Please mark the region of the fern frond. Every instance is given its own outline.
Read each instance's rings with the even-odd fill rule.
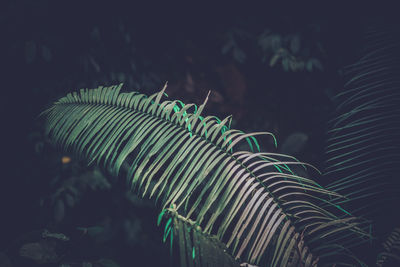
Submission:
[[[362,216],[383,226],[380,232],[387,230],[387,214],[393,208],[397,208],[397,203],[400,199],[400,184],[397,176],[400,170],[400,52],[400,43],[398,38],[398,30],[375,29],[368,32],[363,56],[359,61],[345,69],[348,81],[345,85],[345,90],[336,96],[337,106],[332,119],[329,123],[328,139],[326,149],[326,166],[324,175],[327,181],[327,188],[347,197],[346,199],[332,198],[333,203],[341,205],[358,216]]]
[[[399,266],[400,264],[400,228],[395,228],[389,235],[383,244],[384,251],[379,254],[377,258],[377,266],[379,267],[390,266]]]
[[[211,236],[203,232],[201,228],[197,223],[178,214],[174,205],[170,208],[164,209],[160,214],[158,221],[158,226],[163,218],[167,220],[164,233],[164,243],[169,238],[171,243],[170,244],[172,250],[173,244],[173,239],[176,239],[179,247],[180,260],[181,266],[225,266],[229,267],[234,266],[239,267],[239,264],[230,254],[226,253],[227,249],[225,245],[218,240],[215,236]]]
[[[350,244],[367,239],[368,235],[359,228],[360,222],[356,217],[341,214],[346,212],[339,206],[330,203],[330,198],[340,198],[339,194],[326,190],[313,180],[296,175],[291,169],[292,165],[308,166],[290,157],[272,153],[261,152],[254,135],[273,135],[269,133],[259,133],[247,134],[229,127],[231,118],[220,120],[212,116],[203,117],[202,112],[207,101],[197,108],[194,104],[185,105],[179,101],[162,101],[165,89],[148,97],[138,93],[120,93],[121,85],[87,90],[82,89],[79,93],[69,94],[55,103],[47,112],[47,130],[53,141],[62,148],[101,166],[114,175],[125,175],[131,188],[141,196],[153,198],[164,210],[173,207],[176,213],[173,225],[178,228],[174,233],[184,231],[188,226],[186,222],[195,222],[203,234],[197,235],[194,231],[177,237],[188,241],[198,237],[209,236],[226,245],[227,252],[237,261],[272,266],[314,266],[317,262],[332,259],[332,255],[347,254],[345,246],[335,246],[337,241]],[[257,152],[235,151],[239,142],[248,142],[250,150],[257,148]],[[192,253],[190,246],[181,244],[182,256]],[[198,263],[189,261],[183,261],[190,266]]]

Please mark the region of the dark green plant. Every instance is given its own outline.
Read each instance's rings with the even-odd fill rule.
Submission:
[[[317,51],[317,55],[320,57],[324,53],[320,41],[315,44],[305,43],[304,38],[301,34],[288,34],[286,35],[274,33],[270,30],[266,30],[258,36],[258,43],[263,55],[262,62],[268,62],[270,67],[274,67],[278,65],[286,72],[293,72],[304,71],[311,72],[315,70],[323,70],[321,60],[311,53]]]
[[[332,202],[342,206],[353,214],[364,218],[372,222],[363,228],[374,236],[373,240],[381,240],[381,236],[387,236],[389,231],[399,223],[397,212],[400,195],[400,184],[398,178],[400,158],[400,63],[398,31],[385,28],[374,27],[368,31],[360,59],[355,63],[345,68],[345,76],[348,80],[343,91],[335,97],[336,107],[332,118],[328,124],[328,136],[325,154],[326,160],[324,175],[326,187],[346,197],[341,199],[333,197]],[[377,266],[391,266],[389,262],[394,262],[400,255],[396,248],[392,251],[386,246],[386,251],[378,255]],[[355,249],[361,251],[371,251],[376,242],[372,242]],[[370,255],[364,253],[359,256],[371,262],[375,260]],[[394,259],[386,261],[389,255]],[[360,245],[354,244],[354,248]]]
[[[269,29],[265,29],[260,33],[254,33],[249,29],[245,30],[241,28],[232,28],[225,33],[223,38],[224,42],[221,49],[222,55],[230,55],[235,62],[242,63],[246,62],[250,50],[258,50],[261,57],[261,61],[268,64],[271,67],[276,67],[286,72],[301,72],[303,71],[312,72],[316,70],[323,71],[323,66],[320,60],[325,56],[325,52],[320,41],[306,41],[317,39],[318,31],[315,26],[309,25],[307,30],[307,34],[298,32],[296,33],[279,33]]]
[[[365,47],[358,62],[346,67],[345,71],[348,81],[345,85],[345,89],[335,97],[337,103],[333,118],[329,123],[328,137],[326,149],[326,165],[324,173],[325,178],[328,182],[327,188],[347,197],[346,199],[332,199],[337,204],[342,205],[358,216],[362,216],[371,220],[381,234],[393,228],[399,222],[393,219],[387,221],[387,214],[397,208],[400,197],[400,184],[398,180],[400,157],[399,151],[400,147],[400,59],[399,51],[400,47],[397,31],[377,28],[370,30],[367,34]]]
[[[400,228],[395,228],[389,235],[383,244],[384,251],[378,254],[377,261],[377,266],[379,267],[390,266],[396,266],[400,265]]]
[[[100,166],[114,176],[126,176],[129,185],[138,195],[154,198],[162,209],[159,221],[166,220],[164,240],[178,240],[182,266],[236,266],[241,262],[271,266],[313,266],[319,263],[328,265],[334,263],[359,264],[358,260],[349,253],[347,246],[355,242],[364,242],[370,236],[358,227],[362,222],[339,206],[331,203],[330,198],[341,197],[337,193],[324,189],[312,179],[299,176],[292,170],[292,166],[310,166],[289,156],[274,153],[262,152],[254,135],[274,135],[264,132],[247,134],[229,127],[231,118],[227,117],[222,121],[213,116],[202,117],[202,113],[207,100],[199,107],[193,104],[184,105],[181,101],[162,101],[165,89],[149,97],[135,92],[119,93],[122,85],[105,87],[90,90],[84,89],[64,96],[45,112],[47,119],[47,130],[54,143],[65,150]],[[236,151],[236,144],[247,141],[250,151]]]

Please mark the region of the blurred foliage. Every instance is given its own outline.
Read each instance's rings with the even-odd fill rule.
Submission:
[[[2,49],[10,73],[11,85],[5,87],[16,96],[5,98],[13,114],[10,121],[3,122],[11,129],[5,143],[11,148],[4,153],[9,161],[4,164],[6,170],[0,185],[3,209],[2,220],[4,226],[0,228],[0,266],[104,266],[140,264],[147,260],[146,266],[167,265],[169,247],[162,244],[162,229],[156,228],[156,213],[151,203],[140,199],[127,191],[123,182],[111,179],[94,167],[88,167],[71,155],[61,154],[51,147],[42,132],[42,122],[36,117],[49,104],[73,89],[115,84],[123,81],[126,87],[148,94],[158,90],[168,80],[168,96],[188,102],[202,103],[208,91],[212,90],[206,111],[221,117],[233,114],[233,127],[249,132],[258,131],[270,131],[279,136],[279,150],[296,154],[301,160],[319,166],[324,139],[324,123],[332,101],[331,97],[342,84],[338,69],[353,59],[359,39],[356,33],[359,26],[354,14],[359,10],[346,7],[347,15],[305,7],[289,9],[264,8],[247,12],[243,6],[189,8],[182,12],[177,8],[150,5],[146,8],[128,7],[118,3],[108,6],[97,3],[62,4],[46,0],[36,1],[6,1],[0,10],[0,17],[5,36]],[[279,104],[283,98],[286,105]]]
[[[314,35],[309,36],[305,36],[299,33],[283,35],[273,33],[269,30],[265,30],[258,38],[258,43],[262,50],[263,54],[263,62],[268,61],[270,66],[273,67],[280,63],[281,66],[284,71],[306,71],[311,72],[315,70],[323,70],[321,59],[323,56],[324,51],[320,41],[313,43],[309,41],[315,39]]]
[[[227,31],[224,37],[225,42],[222,47],[221,51],[223,55],[230,55],[237,63],[244,63],[248,57],[246,53],[247,49],[243,47],[251,47],[255,50],[259,50],[257,56],[262,62],[266,63],[271,67],[279,66],[283,71],[288,72],[306,71],[311,72],[316,70],[323,71],[322,61],[326,55],[322,45],[319,34],[319,27],[315,25],[307,25],[301,32],[285,33],[276,32],[271,29],[265,29],[260,33],[249,32],[239,28],[234,28]]]
[[[160,236],[161,229],[156,228],[156,219],[157,213],[152,202],[141,199],[126,189],[125,184],[116,178],[108,179],[98,168],[89,166],[70,155],[61,154],[49,144],[47,138],[40,132],[33,131],[29,136],[30,141],[35,154],[36,166],[44,165],[48,173],[38,172],[46,176],[40,181],[36,181],[42,188],[33,203],[24,203],[36,212],[35,217],[31,218],[32,230],[26,230],[20,233],[4,246],[0,255],[0,266],[98,266],[111,267],[126,266],[118,262],[131,262],[131,250],[143,257],[136,260],[139,262],[156,252],[168,259],[168,250],[163,248]],[[159,258],[154,258],[147,262],[152,265],[158,264]]]

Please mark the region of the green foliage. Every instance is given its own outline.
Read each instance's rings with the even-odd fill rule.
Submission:
[[[394,224],[399,223],[394,220],[387,220],[387,212],[397,208],[400,194],[400,184],[396,176],[399,170],[400,126],[400,95],[399,91],[400,79],[400,57],[398,52],[400,47],[396,32],[380,28],[371,30],[367,33],[365,48],[362,52],[362,57],[355,63],[346,68],[346,74],[349,78],[345,90],[336,96],[337,107],[333,115],[333,119],[329,121],[329,128],[326,149],[326,166],[324,174],[325,178],[329,183],[326,187],[348,197],[341,200],[331,199],[336,203],[344,206],[358,216],[362,216],[372,220],[375,226],[380,227],[381,234],[392,228]]]
[[[379,267],[390,266],[396,266],[400,265],[400,228],[395,228],[390,234],[387,238],[383,244],[384,251],[379,254],[377,258],[377,266]]]
[[[171,254],[172,254],[173,242],[175,236],[179,247],[181,266],[203,266],[209,264],[215,264],[218,266],[240,266],[230,254],[226,253],[227,247],[216,238],[205,233],[202,230],[197,223],[178,214],[174,206],[164,210],[160,214],[158,224],[163,216],[168,218],[165,228],[163,240],[165,243],[169,237],[170,241]]]
[[[282,69],[287,72],[292,71],[290,72],[304,71],[311,72],[315,70],[324,70],[320,59],[310,54],[310,51],[317,51],[319,57],[323,52],[320,43],[313,44],[317,49],[311,49],[303,46],[310,46],[310,44],[305,44],[302,39],[300,34],[288,34],[286,35],[274,33],[269,30],[265,30],[258,38],[258,44],[263,53],[263,62],[268,61],[270,66],[273,67],[280,63]]]
[[[47,116],[47,131],[56,145],[106,169],[114,176],[125,175],[130,186],[140,196],[154,198],[164,211],[168,206],[173,208],[164,238],[175,236],[174,240],[179,240],[181,259],[192,254],[197,266],[196,255],[201,255],[201,265],[216,265],[217,259],[206,253],[209,245],[188,245],[189,240],[206,236],[226,245],[226,252],[238,261],[271,266],[295,266],[299,264],[313,267],[318,261],[329,263],[334,255],[341,262],[339,255],[348,255],[347,246],[367,240],[368,235],[359,228],[360,221],[355,217],[349,216],[340,206],[331,204],[328,199],[341,196],[325,189],[311,179],[296,175],[290,167],[296,165],[307,167],[290,156],[264,152],[236,151],[236,145],[246,140],[251,146],[258,147],[254,135],[272,135],[266,132],[247,134],[229,127],[230,117],[220,120],[213,116],[201,116],[207,100],[198,108],[193,104],[185,105],[178,101],[162,101],[165,89],[148,97],[135,92],[120,93],[121,85],[80,90],[63,97],[45,112]],[[188,225],[197,225],[191,235],[185,235]],[[181,264],[191,266],[193,262],[183,259]],[[352,256],[345,259],[354,262]],[[226,258],[230,262],[228,254]]]
[[[230,55],[237,63],[243,63],[247,60],[250,48],[258,51],[262,62],[267,63],[271,67],[276,67],[286,72],[312,72],[316,70],[323,71],[323,66],[321,61],[325,53],[320,41],[316,40],[317,30],[309,25],[307,33],[285,33],[275,32],[270,29],[265,29],[260,33],[254,33],[238,28],[234,28],[226,32],[224,36],[224,42],[221,49],[222,55]]]

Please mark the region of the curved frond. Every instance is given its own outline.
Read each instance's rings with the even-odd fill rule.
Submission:
[[[327,188],[347,197],[346,199],[332,198],[333,203],[341,205],[358,216],[362,216],[380,225],[380,232],[385,232],[390,221],[386,219],[390,213],[392,209],[397,209],[397,204],[400,199],[400,186],[398,175],[400,167],[400,42],[398,38],[399,30],[390,30],[372,29],[367,33],[365,49],[361,58],[354,64],[349,66],[345,69],[348,80],[342,93],[336,96],[337,106],[332,119],[329,123],[328,139],[326,147],[326,166],[324,174],[327,182]]]
[[[384,251],[379,254],[377,258],[377,266],[379,267],[390,266],[399,266],[400,264],[400,228],[395,228],[390,234],[387,238],[383,244]]]
[[[248,134],[230,128],[230,116],[221,121],[217,117],[201,115],[207,101],[198,107],[193,104],[185,105],[179,101],[162,100],[165,88],[160,92],[148,97],[135,92],[120,93],[121,85],[88,90],[83,88],[79,93],[72,93],[56,102],[46,113],[48,132],[54,142],[62,148],[101,166],[112,174],[126,176],[129,186],[142,197],[153,198],[164,210],[174,206],[177,215],[172,216],[177,231],[185,231],[188,221],[196,224],[196,231],[201,230],[201,236],[194,231],[178,235],[178,239],[189,240],[209,236],[226,245],[226,252],[239,262],[272,266],[314,266],[319,262],[332,260],[332,256],[348,255],[346,245],[336,246],[337,242],[350,246],[355,242],[363,242],[369,236],[360,229],[360,221],[338,206],[330,203],[331,198],[342,198],[339,194],[327,190],[311,179],[299,176],[290,169],[292,165],[308,166],[288,156],[271,153],[261,152],[255,136],[261,134],[274,136],[269,133],[258,133]],[[251,151],[235,151],[239,142],[247,142]],[[187,249],[181,245],[183,255],[189,255],[190,246],[186,243]],[[190,266],[197,261],[189,262],[189,256],[182,261]]]
[[[170,241],[171,254],[173,254],[172,250],[174,246],[174,238],[178,244],[180,258],[180,262],[181,266],[204,266],[239,267],[239,264],[230,254],[226,253],[227,247],[216,238],[205,233],[202,230],[197,224],[197,223],[178,214],[174,206],[171,208],[164,209],[160,214],[158,220],[158,224],[159,226],[162,219],[166,219],[163,241],[165,242]]]

